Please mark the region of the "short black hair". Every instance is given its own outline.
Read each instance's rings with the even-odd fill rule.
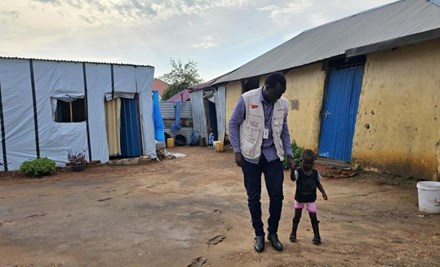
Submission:
[[[274,88],[278,84],[285,88],[286,86],[286,79],[283,73],[281,72],[274,72],[267,77],[265,81],[265,85],[271,88]]]
[[[304,161],[308,161],[313,163],[316,157],[314,151],[310,149],[305,149],[301,154],[301,159]]]

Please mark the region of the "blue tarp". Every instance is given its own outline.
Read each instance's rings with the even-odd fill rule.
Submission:
[[[175,104],[175,124],[174,122],[171,126],[171,130],[172,128],[173,133],[175,133],[181,129],[180,120],[180,101],[176,101]]]
[[[161,115],[159,103],[159,96],[158,91],[154,90],[153,93],[153,118],[155,133],[155,139],[160,142],[164,142],[165,141],[165,137],[164,130],[165,128],[163,120]]]

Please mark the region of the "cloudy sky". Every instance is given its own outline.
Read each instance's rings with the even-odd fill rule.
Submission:
[[[234,69],[295,36],[305,30],[372,8],[393,2],[395,0],[372,0],[366,1],[350,0],[117,0],[0,0],[0,56],[40,58],[137,64],[154,66],[156,77],[170,71],[170,59],[186,61],[191,60],[197,62],[199,73],[205,81]]]

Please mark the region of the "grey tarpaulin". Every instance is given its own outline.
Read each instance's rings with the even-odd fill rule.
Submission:
[[[67,160],[66,156],[69,149],[79,151],[90,148],[92,160],[99,160],[106,163],[109,159],[104,104],[105,98],[115,92],[114,97],[119,96],[139,94],[139,104],[143,150],[143,154],[155,158],[156,156],[152,115],[152,107],[151,88],[154,72],[154,68],[150,66],[138,66],[114,64],[113,87],[112,82],[111,64],[26,59],[16,58],[0,58],[0,76],[5,134],[4,139],[6,151],[0,151],[4,156],[6,152],[8,170],[17,170],[23,161],[36,158],[38,150],[40,157],[47,157],[55,161],[58,166],[63,166]],[[53,99],[69,99],[87,99],[89,130],[86,122],[62,123],[55,122],[53,116]],[[88,143],[88,131],[91,139]]]

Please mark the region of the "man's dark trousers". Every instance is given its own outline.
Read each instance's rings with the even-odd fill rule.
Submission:
[[[283,196],[283,185],[284,175],[282,162],[278,159],[268,163],[263,154],[258,164],[252,164],[243,159],[243,165],[242,169],[244,177],[244,184],[247,192],[248,200],[248,205],[251,216],[253,228],[254,228],[256,236],[264,235],[264,231],[262,219],[261,202],[260,203],[261,193],[261,177],[264,173],[267,191],[270,199],[269,209],[268,230],[269,234],[277,233],[279,222],[281,215]]]

